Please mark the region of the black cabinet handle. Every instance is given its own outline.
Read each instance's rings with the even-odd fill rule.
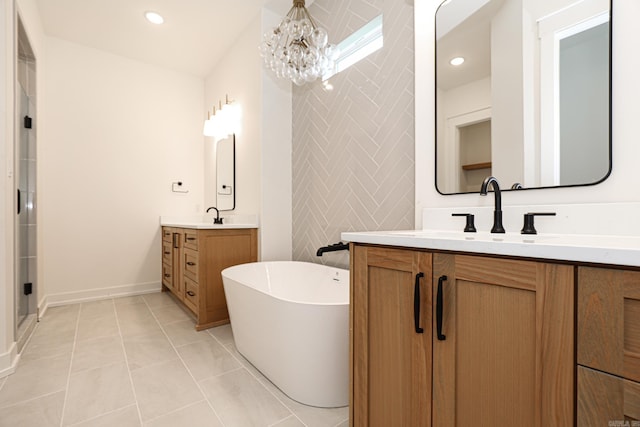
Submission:
[[[17,189],[17,214],[20,214],[21,212],[21,193],[20,189]]]
[[[193,241],[197,239],[194,237],[187,237],[186,240],[191,241]]]
[[[195,297],[195,293],[192,291],[187,291],[187,293],[188,295],[193,297],[194,295]]]
[[[420,272],[421,273],[416,274],[415,280],[414,293],[414,315],[415,333],[423,333],[424,329],[419,326],[420,322],[420,308],[421,304],[420,297],[420,278],[424,277],[424,273]]]
[[[171,275],[167,273],[163,276],[167,278],[171,277]]]
[[[193,262],[187,262],[186,264],[189,266],[194,266],[197,264]]]
[[[443,320],[443,282],[447,280],[447,275],[439,276],[438,283],[436,301],[436,317],[437,339],[441,341],[446,340],[446,335],[442,334]]]

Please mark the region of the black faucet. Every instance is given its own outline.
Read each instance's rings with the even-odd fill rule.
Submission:
[[[485,196],[488,194],[488,188],[490,184],[493,188],[495,198],[494,221],[491,233],[506,233],[502,223],[501,193],[497,179],[493,176],[489,176],[482,183],[480,191],[480,195]]]
[[[216,217],[214,220],[214,224],[223,224],[223,220],[219,215],[219,210],[215,207],[209,207],[206,211],[208,214],[210,210],[213,209],[216,211]]]
[[[331,244],[328,246],[322,247],[318,249],[316,255],[321,257],[323,253],[330,252],[345,250],[349,250],[349,245],[348,243],[338,242],[340,243]]]

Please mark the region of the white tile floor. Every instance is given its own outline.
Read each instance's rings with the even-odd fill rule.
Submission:
[[[199,332],[194,331],[194,322],[168,294],[156,293],[147,295],[107,300],[50,308],[40,322],[22,355],[17,371],[8,377],[0,379],[0,426],[38,427],[59,426],[103,426],[188,427],[207,426],[348,427],[348,408],[324,409],[305,406],[290,399],[272,384],[236,351],[230,325]]]

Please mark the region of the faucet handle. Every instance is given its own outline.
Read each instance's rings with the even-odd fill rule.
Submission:
[[[464,230],[464,232],[475,232],[477,231],[474,224],[474,215],[469,213],[453,213],[452,216],[455,217],[466,217],[466,224]]]
[[[521,229],[521,234],[538,234],[534,226],[534,216],[554,216],[557,214],[554,212],[549,213],[526,213],[524,216],[524,223],[522,231]]]

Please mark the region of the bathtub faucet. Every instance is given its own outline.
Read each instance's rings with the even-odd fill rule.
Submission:
[[[340,242],[338,243],[332,244],[328,246],[322,247],[318,249],[316,254],[317,256],[321,256],[326,252],[331,252],[345,250],[349,250],[349,244],[347,243]]]

